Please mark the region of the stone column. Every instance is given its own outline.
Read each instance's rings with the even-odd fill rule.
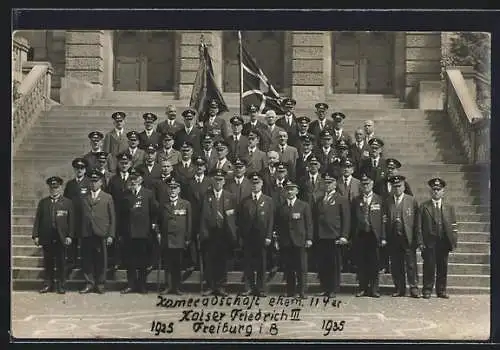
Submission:
[[[67,105],[88,105],[94,100],[101,97],[104,79],[104,64],[103,55],[104,31],[100,30],[90,31],[91,30],[80,31],[72,30],[66,32],[66,55],[65,76],[61,81],[61,103]]]
[[[203,33],[204,43],[208,46],[213,65],[215,78],[219,88],[221,88],[222,78],[222,32],[216,31],[184,31],[180,33],[180,74],[178,94],[178,99],[189,101],[199,64],[199,50],[200,38]]]
[[[324,101],[325,97],[325,85],[323,73],[324,69],[324,60],[323,56],[324,48],[324,36],[323,32],[309,32],[294,31],[292,34],[292,97],[297,100],[297,108],[308,108],[316,102]]]

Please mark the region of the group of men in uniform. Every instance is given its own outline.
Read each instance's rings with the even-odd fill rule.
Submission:
[[[180,294],[183,279],[198,267],[202,270],[207,294],[224,295],[228,268],[242,269],[246,294],[264,296],[266,283],[279,269],[283,271],[287,296],[305,297],[308,271],[317,271],[323,295],[333,296],[339,291],[341,271],[356,271],[359,283],[358,296],[379,297],[379,271],[384,268],[392,273],[396,296],[405,296],[407,276],[411,297],[419,297],[416,251],[420,249],[424,258],[423,297],[429,298],[436,282],[436,294],[446,299],[447,254],[456,247],[457,230],[454,207],[443,200],[445,181],[439,178],[429,179],[432,199],[418,205],[404,176],[399,174],[400,161],[382,156],[383,140],[374,136],[372,120],[355,131],[353,139],[343,128],[344,113],[336,112],[327,120],[328,104],[316,103],[317,120],[294,116],[295,100],[288,98],[283,101],[284,115],[277,119],[276,111],[268,110],[261,122],[256,105],[248,106],[250,119],[246,124],[241,116],[233,116],[228,124],[218,113],[218,101],[210,101],[207,119],[201,124],[196,124],[197,112],[189,108],[182,113],[184,123],[179,123],[174,105],[167,107],[167,119],[156,126],[157,116],[151,112],[143,114],[145,131],[126,131],[124,112],[112,113],[114,129],[105,135],[98,131],[89,132],[91,151],[72,161],[75,174],[62,191],[63,180],[57,176],[47,179],[50,195],[40,201],[33,230],[33,239],[44,248],[46,279],[42,293],[54,290],[54,257],[58,273],[57,291],[64,294],[66,254],[74,266],[80,257],[87,286],[80,293],[104,293],[107,268],[126,267],[128,284],[122,293],[147,293],[146,278],[154,266],[165,271],[163,293]]]

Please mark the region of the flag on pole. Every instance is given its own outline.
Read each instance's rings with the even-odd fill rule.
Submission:
[[[208,102],[213,99],[217,100],[219,106],[219,110],[218,114],[225,112],[229,110],[224,100],[221,92],[216,83],[211,58],[207,47],[203,40],[203,35],[199,46],[200,52],[200,61],[199,66],[193,87],[189,106],[196,110],[200,121],[204,121],[206,118],[206,114],[208,110]]]
[[[241,43],[240,45],[242,71],[242,103],[246,106],[253,104],[259,108],[259,113],[264,113],[268,110],[273,110],[278,113],[285,113],[281,106],[282,99],[276,90],[270,82],[262,70],[258,65],[255,60]]]

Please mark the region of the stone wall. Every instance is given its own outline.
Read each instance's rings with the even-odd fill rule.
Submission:
[[[440,61],[441,57],[441,32],[406,32],[405,59],[405,100],[412,108],[415,104],[416,98],[420,81],[440,81],[441,67]]]

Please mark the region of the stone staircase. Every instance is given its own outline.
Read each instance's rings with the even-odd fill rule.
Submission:
[[[436,176],[444,177],[448,184],[446,191],[448,200],[456,205],[458,218],[459,240],[458,248],[450,255],[448,285],[451,293],[490,293],[490,221],[488,173],[480,167],[466,164],[465,158],[445,113],[405,109],[395,97],[380,95],[334,95],[327,98],[331,110],[343,111],[346,115],[345,128],[350,133],[366,119],[374,119],[376,127],[376,134],[386,142],[385,156],[398,158],[403,164],[401,171],[407,178],[418,201],[428,199],[427,179]],[[29,132],[13,159],[13,190],[12,227],[13,285],[15,289],[30,289],[39,287],[42,280],[42,250],[34,246],[31,239],[31,231],[37,200],[46,194],[45,178],[56,173],[66,180],[72,177],[71,159],[88,151],[87,133],[93,129],[105,132],[112,128],[110,113],[119,110],[127,113],[126,129],[142,130],[142,113],[154,112],[163,120],[166,104],[178,105],[179,113],[190,101],[173,99],[173,95],[168,93],[114,92],[95,102],[92,106],[78,107],[56,106],[40,117]],[[118,271],[114,276],[110,276],[109,289],[120,289],[126,281],[125,271]],[[224,97],[231,111],[225,115],[227,119],[239,111],[237,94],[228,94]],[[356,284],[355,276],[351,274],[342,274],[342,290],[351,292]],[[74,271],[69,278],[68,288],[82,287],[83,277],[80,271]],[[242,288],[239,272],[232,272],[228,278],[231,289],[237,290]],[[186,282],[186,291],[199,289],[198,277],[195,272]],[[299,102],[296,115],[306,115],[314,119],[313,107],[304,108]],[[284,286],[278,274],[270,284],[270,290],[283,291]],[[392,280],[388,274],[381,277],[382,289],[392,288]],[[317,290],[318,283],[314,274],[309,274],[311,292]],[[156,272],[148,276],[151,284],[156,283]],[[421,275],[421,259],[419,255],[418,260]]]

